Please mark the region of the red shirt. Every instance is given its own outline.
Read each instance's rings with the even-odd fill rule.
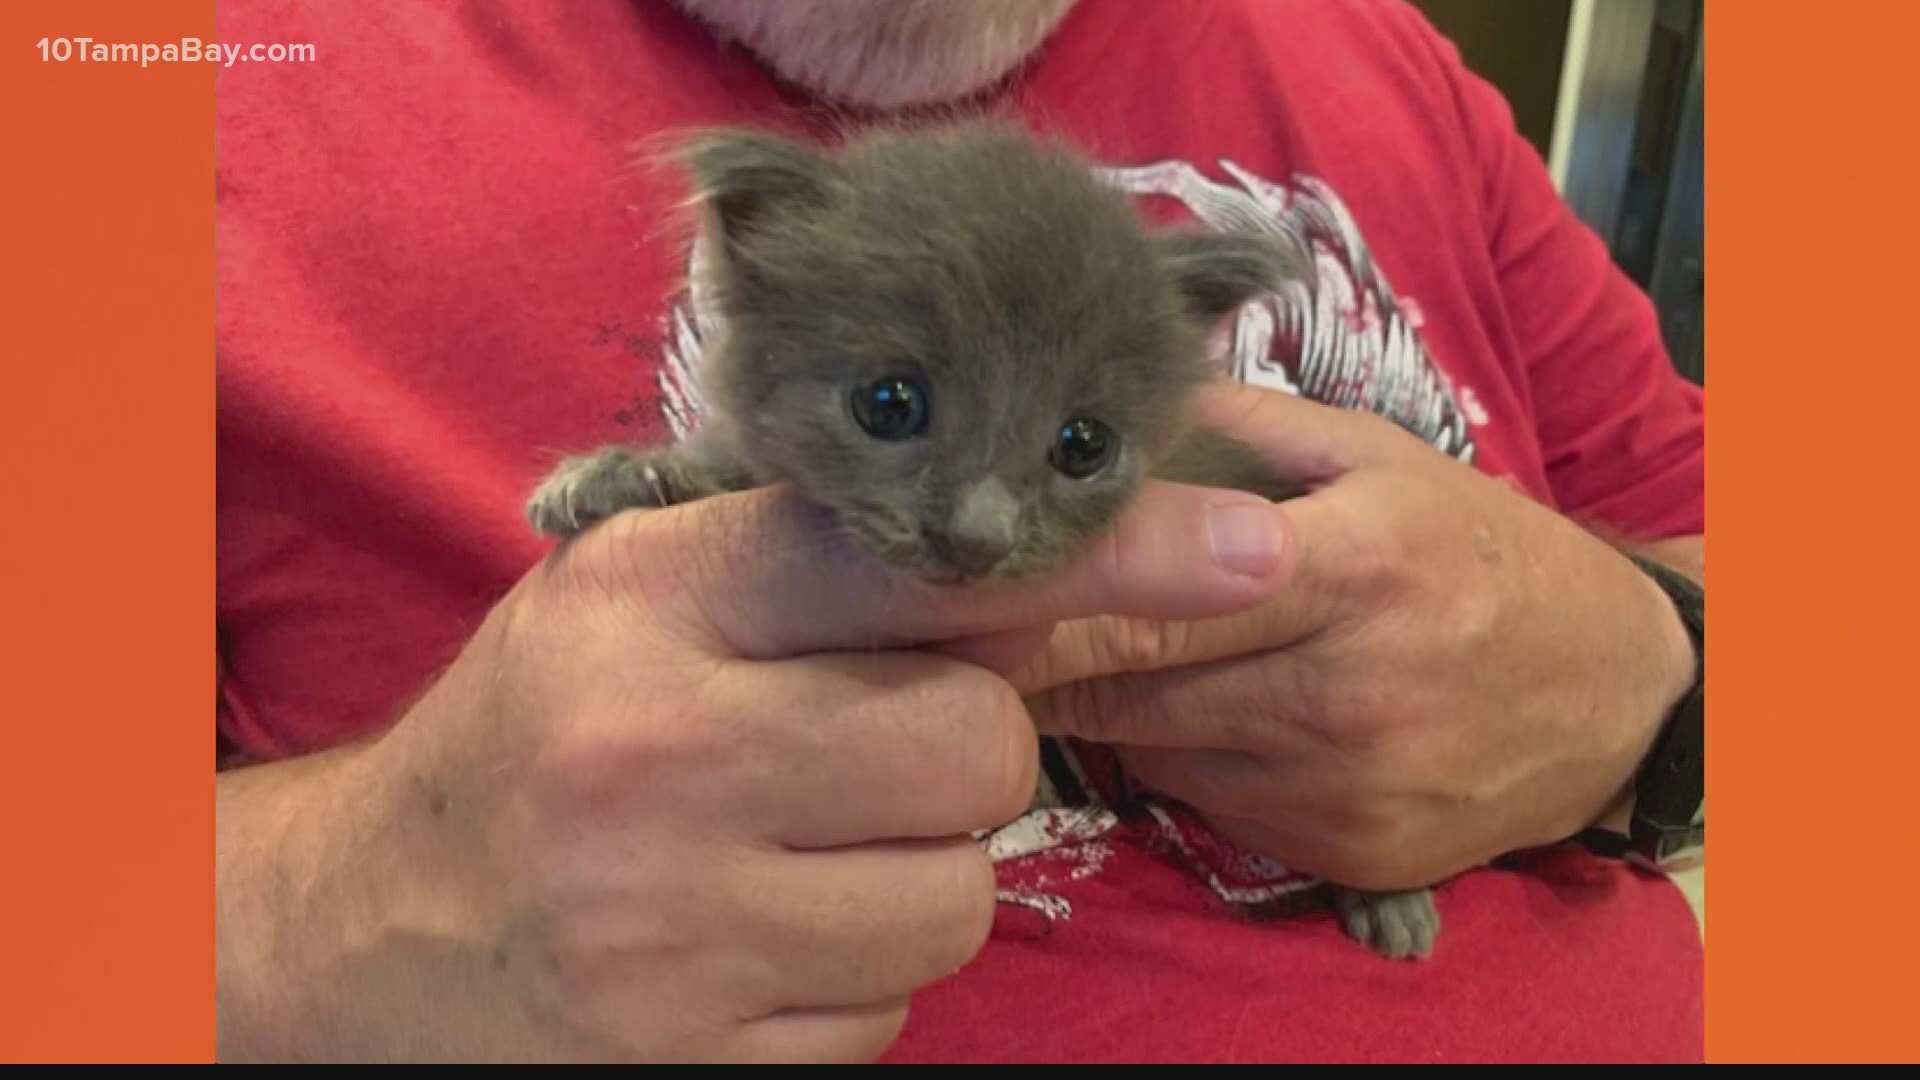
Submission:
[[[678,289],[686,255],[651,228],[682,193],[628,164],[632,140],[667,129],[733,122],[823,133],[822,114],[663,0],[516,0],[446,5],[253,0],[220,7],[220,41],[314,43],[313,63],[243,63],[222,71],[217,95],[220,729],[245,750],[266,758],[327,746],[382,726],[456,651],[487,607],[545,551],[519,510],[556,452],[657,435],[684,422],[683,372],[700,350]],[[1242,377],[1392,416],[1445,450],[1586,522],[1647,537],[1704,532],[1702,397],[1667,364],[1651,307],[1563,205],[1504,104],[1407,5],[1356,0],[1083,0],[1046,47],[1001,90],[1001,100],[1082,143],[1154,214],[1286,229],[1314,243],[1321,273],[1314,296],[1248,307],[1234,329],[1231,360]],[[1702,1056],[1701,944],[1691,913],[1673,886],[1570,851],[1461,878],[1441,889],[1442,942],[1426,964],[1391,964],[1358,950],[1322,912],[1257,923],[1228,908],[1225,899],[1291,888],[1292,876],[1222,848],[1181,819],[1006,861],[1007,886],[1028,889],[973,966],[918,998],[894,1060],[1697,1060]],[[1187,846],[1191,859],[1162,858],[1165,840]]]

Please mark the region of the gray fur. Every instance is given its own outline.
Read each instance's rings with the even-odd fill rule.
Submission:
[[[563,462],[532,495],[526,513],[540,532],[565,538],[625,510],[664,506],[763,484],[791,484],[834,513],[883,561],[934,584],[1013,579],[1058,568],[1109,525],[1148,476],[1289,498],[1301,490],[1247,447],[1210,431],[1187,431],[1182,410],[1190,394],[1214,377],[1205,348],[1212,332],[1250,297],[1281,287],[1297,267],[1291,252],[1263,238],[1149,228],[1125,196],[1105,185],[1064,145],[987,121],[908,130],[874,129],[833,152],[760,131],[713,131],[691,141],[684,153],[716,258],[709,286],[723,327],[703,361],[702,385],[714,409],[700,432],[682,444],[648,449],[607,448]],[[1424,954],[1438,925],[1427,893],[1378,896],[1339,891],[1348,932],[1386,956]],[[912,439],[877,439],[858,426],[849,402],[856,387],[893,374],[911,376],[928,392],[926,431]],[[1080,480],[1062,474],[1048,460],[1055,436],[1071,418],[1099,420],[1118,442],[1106,469]]]
[[[569,457],[547,475],[528,500],[525,513],[537,531],[552,536],[566,538],[627,510],[666,507],[752,486],[752,480],[729,457],[707,453],[707,443],[695,440],[681,446],[641,451],[619,446],[604,447],[590,454]]]
[[[759,131],[714,131],[692,140],[683,154],[718,258],[710,281],[723,330],[703,361],[702,382],[717,415],[698,445],[657,450],[648,460],[661,472],[723,481],[721,487],[790,483],[830,509],[888,563],[935,583],[1017,578],[1058,568],[1106,527],[1149,474],[1203,481],[1222,462],[1235,482],[1267,493],[1291,490],[1252,454],[1209,434],[1184,442],[1182,404],[1214,374],[1206,361],[1207,338],[1226,316],[1261,290],[1279,288],[1294,268],[1288,251],[1266,240],[1196,231],[1149,229],[1126,196],[1101,183],[1068,147],[1010,126],[973,120],[911,130],[877,128],[833,151]],[[566,461],[529,504],[529,515],[542,531],[561,536],[617,511],[658,501],[618,456],[598,476],[578,459]],[[875,439],[853,422],[848,395],[870,379],[909,374],[928,390],[926,433],[901,442]],[[1062,425],[1073,418],[1096,418],[1117,437],[1117,453],[1107,469],[1081,480],[1063,475],[1049,463],[1049,450]],[[712,493],[714,484],[675,484],[676,501]]]
[[[1423,888],[1396,892],[1372,892],[1335,888],[1333,892],[1346,934],[1389,959],[1404,960],[1423,959],[1430,955],[1440,928],[1440,916],[1431,890]]]

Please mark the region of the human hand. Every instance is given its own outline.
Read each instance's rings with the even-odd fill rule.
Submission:
[[[968,834],[1017,817],[1035,787],[1037,738],[1017,695],[999,675],[1039,643],[1029,628],[1106,611],[1159,619],[1212,616],[1256,603],[1277,578],[1224,571],[1209,558],[1205,507],[1235,501],[1202,491],[1160,491],[1078,564],[1047,586],[951,592],[890,576],[802,503],[771,489],[615,517],[577,538],[518,582],[444,674],[388,735],[358,748],[223,777],[220,844],[222,1060],[869,1060],[899,1031],[911,993],[963,966],[986,939],[996,889],[989,859]]]
[[[1248,613],[1190,623],[1103,616],[1060,626],[1047,651],[1015,675],[1041,731],[1110,745],[1140,782],[1189,804],[1226,837],[1295,869],[1357,889],[1386,891],[1424,886],[1511,851],[1562,840],[1594,823],[1622,800],[1663,716],[1691,679],[1692,657],[1683,628],[1663,593],[1615,548],[1553,511],[1441,454],[1378,417],[1318,405],[1277,392],[1236,387],[1209,394],[1201,404],[1202,422],[1245,442],[1314,490],[1277,508],[1287,527],[1286,582],[1273,600]]]

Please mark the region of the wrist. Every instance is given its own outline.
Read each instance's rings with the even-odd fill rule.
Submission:
[[[1654,576],[1654,572],[1673,574],[1678,572],[1644,556],[1630,555],[1639,570],[1643,593],[1655,614],[1659,657],[1654,728],[1660,727],[1693,690],[1702,664],[1693,635],[1673,596]]]
[[[1647,575],[1629,563],[1621,583],[1632,600],[1621,637],[1626,644],[1609,676],[1620,681],[1610,729],[1613,733],[1603,756],[1609,785],[1586,826],[1625,833],[1631,818],[1639,776],[1675,706],[1682,700],[1690,686],[1694,662],[1686,630],[1667,595]]]
[[[387,906],[390,878],[407,860],[389,849],[391,838],[380,817],[390,798],[373,747],[362,745],[324,751],[291,760],[239,768],[218,776],[216,795],[216,966],[217,1060],[287,1062],[327,1058],[339,1052],[338,1038],[353,1044],[354,1016],[370,1007],[348,975],[353,943]]]
[[[325,877],[306,821],[316,814],[304,806],[327,791],[330,777],[344,769],[347,751],[332,751],[292,760],[248,765],[221,772],[216,779],[216,1061],[287,1060],[289,1047],[297,1040],[303,1008],[297,998],[312,982],[300,957],[305,939],[325,940],[321,912],[309,909],[304,895],[316,877]]]
[[[1697,862],[1704,835],[1704,597],[1697,572],[1682,572],[1651,553],[1626,552],[1659,615],[1652,638],[1658,660],[1651,669],[1652,706],[1644,715],[1644,730],[1632,770],[1615,804],[1592,827],[1619,838],[1628,857],[1659,869],[1677,869]]]

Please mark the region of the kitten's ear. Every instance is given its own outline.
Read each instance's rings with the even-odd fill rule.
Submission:
[[[1168,231],[1158,238],[1163,265],[1196,319],[1211,326],[1261,292],[1277,290],[1298,273],[1302,263],[1283,241],[1252,236],[1191,231]]]
[[[697,200],[706,207],[728,241],[737,241],[769,213],[795,205],[817,204],[828,196],[835,176],[835,166],[822,152],[799,141],[762,132],[742,130],[714,130],[697,135],[682,147],[680,159],[691,175]]]

